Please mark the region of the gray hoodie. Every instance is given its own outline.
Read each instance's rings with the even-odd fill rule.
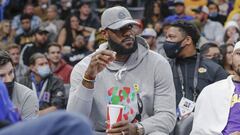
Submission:
[[[68,102],[67,109],[70,112],[82,113],[88,116],[92,121],[97,134],[105,134],[106,124],[105,125],[107,110],[107,104],[120,104],[125,106],[123,116],[127,120],[132,121],[138,112],[137,99],[136,93],[139,93],[143,104],[142,121],[140,122],[143,126],[145,130],[145,134],[151,134],[165,135],[170,133],[174,127],[176,118],[175,101],[175,89],[173,81],[171,68],[167,60],[160,55],[154,52],[149,50],[148,46],[144,39],[137,37],[138,48],[129,58],[126,63],[117,62],[113,62],[107,66],[104,70],[97,75],[94,85],[94,89],[88,89],[82,85],[82,78],[93,54],[85,58],[75,66],[71,74],[71,83],[70,94]],[[99,50],[107,48],[107,43],[101,44]]]
[[[39,106],[38,99],[36,95],[32,90],[25,86],[16,82],[15,82],[13,91],[12,96],[12,101],[16,107],[17,107],[22,119],[25,120],[34,119],[38,117]]]

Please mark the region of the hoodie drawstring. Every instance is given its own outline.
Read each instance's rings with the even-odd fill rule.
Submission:
[[[126,71],[128,69],[125,67],[119,70],[118,71],[115,75],[116,80],[118,81],[122,79],[122,73]]]

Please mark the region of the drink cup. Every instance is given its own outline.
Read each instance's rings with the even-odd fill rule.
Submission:
[[[124,106],[120,105],[118,105],[108,104],[107,107],[107,119],[108,123],[107,127],[110,128],[112,127],[112,125],[122,120],[123,114],[123,110]]]

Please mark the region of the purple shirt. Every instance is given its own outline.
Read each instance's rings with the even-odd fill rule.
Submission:
[[[232,98],[231,104],[230,111],[227,124],[223,131],[222,132],[223,135],[228,135],[234,132],[239,131],[240,131],[240,82],[238,82],[234,81],[235,86],[235,90],[233,95]]]

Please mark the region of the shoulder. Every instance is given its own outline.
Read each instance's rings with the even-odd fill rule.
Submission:
[[[223,28],[222,24],[220,22],[208,20],[208,21],[210,25],[210,26],[221,27]]]
[[[65,66],[66,71],[67,70],[72,70],[73,68],[71,65],[67,64]]]
[[[223,93],[223,91],[229,90],[228,87],[229,86],[228,83],[228,78],[221,80],[213,83],[209,85],[208,85],[205,87],[204,88],[201,92],[200,95],[202,97],[210,97],[215,96],[215,97],[219,94]]]
[[[211,60],[202,58],[200,66],[203,66],[207,68],[207,69],[215,72],[221,68],[223,68],[218,64],[216,63]]]
[[[14,86],[15,84],[14,88],[16,91],[18,95],[22,95],[23,97],[28,96],[34,94],[34,92],[29,88],[28,87],[21,84],[17,82],[15,82]]]
[[[165,20],[165,21],[169,21],[176,18],[176,15],[170,15],[172,16],[168,16]]]
[[[150,49],[147,56],[149,60],[154,62],[159,63],[159,62],[162,63],[169,64],[169,63],[165,57],[164,57],[160,54],[151,50]]]
[[[61,79],[60,79],[56,76],[55,75],[51,75],[51,77],[50,75],[48,79],[49,83],[57,83],[55,82],[59,83],[63,83]]]

